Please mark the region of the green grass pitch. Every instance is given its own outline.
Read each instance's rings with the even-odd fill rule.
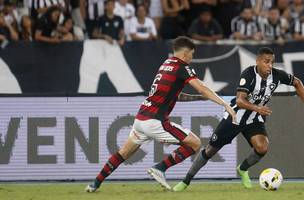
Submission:
[[[0,199],[3,200],[195,200],[199,199],[206,200],[299,200],[304,199],[304,182],[285,182],[278,191],[265,191],[260,188],[256,182],[253,189],[244,189],[239,183],[219,183],[201,182],[193,183],[185,192],[173,192],[163,191],[159,185],[153,182],[125,182],[113,183],[111,182],[103,184],[101,189],[95,193],[88,193],[84,192],[85,183],[64,183],[20,184],[11,184],[0,183]],[[171,185],[176,184],[171,182]]]

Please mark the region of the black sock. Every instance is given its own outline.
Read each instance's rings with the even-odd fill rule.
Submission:
[[[95,188],[99,188],[102,182],[100,181],[96,178],[95,177],[94,186]]]
[[[254,152],[253,152],[244,160],[240,166],[240,169],[243,171],[247,171],[250,167],[254,165],[261,160],[261,158],[266,154],[261,154],[257,152],[254,149]]]
[[[161,162],[153,166],[155,168],[163,172],[165,172],[167,168],[164,162]]]
[[[189,146],[184,144],[179,147],[172,153],[168,156],[162,161],[153,167],[159,170],[164,172],[169,168],[183,161],[189,157],[190,156],[194,154],[196,152]]]
[[[110,157],[108,161],[104,166],[100,172],[97,176],[94,182],[94,186],[97,188],[99,188],[101,184],[107,176],[108,177],[123,161],[124,163],[124,159],[118,152],[110,156]]]

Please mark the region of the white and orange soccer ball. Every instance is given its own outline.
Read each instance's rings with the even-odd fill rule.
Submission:
[[[276,169],[272,168],[266,168],[268,169],[263,170],[261,174],[260,175],[259,180],[260,186],[264,189],[268,191],[274,191],[278,189],[281,185],[283,181],[283,177],[280,171]]]

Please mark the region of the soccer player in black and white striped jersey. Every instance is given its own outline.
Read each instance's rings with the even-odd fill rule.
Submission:
[[[231,101],[231,105],[236,113],[236,124],[232,122],[231,118],[226,113],[223,120],[220,123],[211,137],[207,146],[198,155],[183,181],[176,185],[173,189],[175,191],[181,191],[185,190],[194,176],[208,161],[212,157],[225,145],[228,144],[241,132],[253,149],[252,153],[237,167],[237,173],[241,176],[243,185],[247,188],[251,188],[252,186],[248,172],[248,169],[255,164],[267,153],[269,144],[267,135],[264,124],[266,116],[270,115],[272,112],[266,104],[268,103],[273,93],[279,84],[282,84],[294,86],[298,95],[304,103],[304,88],[302,82],[294,76],[283,71],[273,68],[274,54],[271,49],[264,47],[259,50],[256,60],[256,66],[248,67],[241,75],[236,97]]]

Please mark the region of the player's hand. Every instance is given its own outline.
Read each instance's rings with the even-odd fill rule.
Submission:
[[[57,37],[54,37],[50,39],[50,43],[57,44],[58,44],[62,41]]]
[[[237,124],[236,118],[236,114],[232,107],[228,104],[225,104],[225,108],[227,112],[231,115],[232,119],[232,123]]]
[[[114,43],[113,38],[107,35],[106,36],[105,34],[104,39],[111,44],[113,44]]]
[[[182,5],[179,7],[179,11],[181,11],[185,9],[185,7],[186,6]]]
[[[0,41],[2,41],[6,40],[6,37],[4,35],[0,34]]]
[[[118,44],[121,46],[123,46],[125,42],[125,40],[124,39],[120,39],[119,41],[118,39]]]
[[[271,115],[272,112],[269,107],[265,106],[257,106],[256,113],[257,111],[260,115],[267,116]]]

